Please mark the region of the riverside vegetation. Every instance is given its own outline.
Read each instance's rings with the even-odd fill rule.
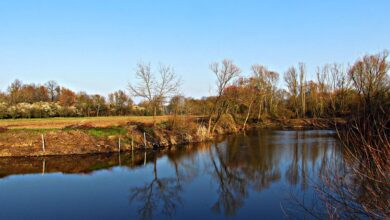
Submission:
[[[218,134],[233,133],[251,126],[272,127],[303,127],[338,128],[347,146],[356,145],[350,141],[362,141],[366,144],[383,145],[388,146],[389,77],[388,73],[389,65],[387,59],[388,53],[385,51],[378,54],[365,56],[357,60],[352,66],[345,68],[339,64],[326,65],[316,70],[316,80],[306,81],[307,72],[304,63],[299,63],[298,67],[291,66],[284,74],[285,88],[278,88],[279,74],[259,64],[252,65],[250,77],[240,76],[241,69],[230,60],[224,60],[220,63],[211,63],[210,69],[217,79],[215,85],[216,95],[200,99],[188,98],[178,95],[181,81],[171,66],[160,65],[156,73],[149,64],[139,63],[136,69],[134,79],[128,85],[129,96],[125,91],[120,90],[109,95],[107,101],[102,95],[89,95],[84,92],[75,93],[51,80],[44,85],[24,84],[18,80],[12,83],[6,93],[0,93],[0,117],[7,120],[0,120],[0,156],[25,156],[92,153],[117,151],[121,141],[121,150],[126,150],[156,146],[166,146],[184,143],[206,141]],[[382,147],[375,147],[376,151],[367,153],[377,161],[381,156]],[[141,97],[143,101],[135,106],[131,97]],[[343,128],[339,125],[354,123]],[[376,143],[379,139],[385,143]],[[30,120],[20,118],[36,118]],[[42,149],[44,141],[46,149]]]
[[[388,154],[389,114],[389,70],[388,54],[386,50],[378,54],[365,56],[357,60],[352,66],[345,68],[339,64],[326,65],[316,70],[316,80],[306,81],[307,72],[304,63],[299,63],[298,67],[291,66],[284,74],[285,88],[278,88],[279,74],[257,63],[251,67],[252,74],[248,77],[240,76],[241,69],[230,60],[224,60],[220,63],[212,63],[209,68],[216,77],[216,95],[199,99],[187,98],[179,95],[180,79],[171,66],[160,65],[156,73],[149,64],[140,63],[137,67],[134,80],[128,86],[129,95],[121,90],[108,95],[108,101],[102,95],[89,95],[84,92],[76,93],[59,85],[53,81],[49,81],[45,85],[25,84],[18,80],[12,83],[6,93],[0,93],[0,118],[7,119],[0,122],[0,143],[2,156],[17,156],[99,152],[116,151],[120,140],[124,150],[156,145],[164,146],[208,140],[217,134],[231,133],[246,129],[248,125],[268,127],[272,126],[303,127],[307,126],[340,128],[341,139],[349,146],[356,145],[353,141],[372,146],[376,150],[365,153],[370,160],[384,160],[380,153],[384,150]],[[34,118],[35,126],[22,126],[26,121],[19,118]],[[140,97],[144,100],[136,106],[130,97]],[[46,143],[45,153],[42,150],[42,142]],[[130,115],[151,117],[123,117]],[[346,123],[345,130],[338,125]],[[79,117],[77,118],[52,118],[53,117]]]

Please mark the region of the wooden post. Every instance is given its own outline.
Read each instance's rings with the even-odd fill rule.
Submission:
[[[146,150],[144,153],[144,167],[146,164],[146,158],[147,160],[146,155]]]
[[[42,149],[44,153],[45,151],[45,141],[43,133],[41,136],[42,140]]]
[[[146,150],[147,146],[146,139],[146,135],[144,131],[143,135],[144,137],[144,147]]]

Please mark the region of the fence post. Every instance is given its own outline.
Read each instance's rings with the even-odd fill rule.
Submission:
[[[44,153],[45,151],[45,141],[43,133],[41,136],[42,142],[42,149]]]
[[[147,147],[146,136],[145,132],[143,133],[144,139],[144,146],[146,150]]]

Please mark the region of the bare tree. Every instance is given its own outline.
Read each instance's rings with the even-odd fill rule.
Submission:
[[[23,82],[17,79],[8,87],[8,91],[10,98],[10,103],[12,104],[16,104],[22,101],[21,99],[22,97],[21,90],[22,92]]]
[[[322,68],[318,67],[317,70],[318,91],[319,92],[318,103],[318,108],[319,114],[321,117],[324,116],[325,102],[325,96],[328,92],[328,88],[327,81],[329,74],[329,65],[324,65]]]
[[[304,117],[306,112],[306,82],[305,78],[306,72],[306,68],[304,64],[303,63],[299,63],[299,74],[295,67],[290,67],[287,71],[284,76],[284,79],[287,85],[288,89],[290,93],[291,100],[296,116],[299,117],[299,116]]]
[[[228,88],[225,94],[225,95],[230,97],[231,100],[235,100],[232,102],[236,102],[236,104],[232,104],[232,105],[237,107],[231,111],[233,114],[233,118],[236,118],[235,113],[242,107],[248,108],[246,114],[242,128],[244,130],[246,127],[246,125],[251,114],[253,107],[254,104],[258,95],[257,82],[255,78],[239,78],[234,84],[234,85]]]
[[[306,68],[304,63],[299,63],[299,69],[300,73],[299,77],[300,81],[299,79],[300,100],[301,104],[300,103],[301,111],[301,117],[305,117],[306,111],[306,81],[305,77],[306,73]]]
[[[276,72],[268,70],[267,68],[261,65],[257,64],[253,65],[252,66],[253,78],[255,79],[257,86],[257,90],[259,99],[258,120],[260,119],[263,109],[265,103],[267,104],[268,108],[269,109],[264,109],[269,113],[273,113],[274,109],[275,109],[274,102],[274,98],[276,90],[276,82],[277,84],[279,78],[279,74]]]
[[[287,87],[289,91],[292,103],[296,115],[298,118],[299,113],[298,100],[298,75],[296,70],[295,67],[290,67],[287,71],[284,76],[284,79],[287,85]]]
[[[59,94],[58,95],[59,91],[59,87],[56,81],[50,80],[52,81],[48,81],[45,85],[47,89],[49,94],[49,98],[51,102],[53,102],[57,99]]]
[[[364,101],[364,110],[369,114],[373,113],[374,109],[372,109],[380,106],[384,96],[389,90],[389,77],[388,73],[390,66],[389,62],[387,62],[388,50],[383,52],[375,55],[365,56],[360,60],[359,60],[351,67],[349,71],[349,75],[352,81],[353,85],[362,97]]]
[[[112,109],[110,109],[114,115],[125,115],[129,113],[131,111],[133,102],[129,96],[124,92],[126,91],[118,90],[108,95],[110,107]]]
[[[265,88],[266,87],[265,82],[266,84],[265,76],[268,71],[265,67],[261,65],[256,64],[252,66],[252,71],[254,76],[256,80],[258,96],[258,115],[257,119],[260,120],[261,116],[263,110],[265,93],[266,93]]]
[[[155,75],[151,69],[151,64],[138,63],[135,75],[138,82],[137,84],[133,85],[129,82],[128,88],[131,94],[136,97],[140,97],[146,99],[153,110],[153,116],[154,126],[156,123],[157,108],[161,107],[165,103],[167,98],[176,95],[179,89],[181,82],[179,78],[172,67],[160,64],[158,72],[159,72],[159,78],[157,79]]]
[[[346,94],[349,87],[349,82],[350,82],[347,77],[346,72],[342,65],[335,63],[331,65],[329,79],[329,84],[328,82],[330,89],[329,98],[333,114],[335,115],[338,112],[343,111],[346,97]]]
[[[241,71],[239,67],[234,64],[232,60],[224,59],[221,66],[217,62],[210,64],[210,68],[217,78],[216,84],[217,86],[217,96],[214,102],[213,107],[209,115],[208,128],[208,135],[215,130],[216,126],[220,119],[222,115],[224,107],[222,100],[221,100],[225,89],[233,79],[239,75]],[[214,125],[212,129],[211,129],[214,116],[216,117]]]

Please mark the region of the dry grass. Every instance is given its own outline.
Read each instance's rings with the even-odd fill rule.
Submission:
[[[70,118],[55,118],[33,119],[14,119],[0,120],[0,127],[11,129],[60,129],[72,126],[77,125],[87,124],[92,127],[106,127],[121,126],[125,125],[130,122],[138,123],[153,124],[153,117],[149,116],[120,116],[116,117],[112,116],[113,117],[92,117]],[[163,122],[168,120],[169,116],[157,116],[156,119],[157,123]]]

